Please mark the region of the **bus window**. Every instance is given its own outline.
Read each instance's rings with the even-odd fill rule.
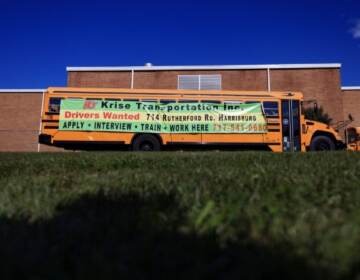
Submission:
[[[260,101],[246,101],[245,104],[249,104],[260,103]]]
[[[160,103],[165,105],[168,104],[172,103],[176,103],[176,100],[160,100]]]
[[[270,117],[277,117],[279,116],[278,103],[278,102],[269,101],[265,101],[264,100],[263,105],[265,116]]]
[[[145,102],[157,102],[157,100],[155,99],[143,99],[140,101]]]
[[[213,100],[201,100],[201,103],[206,103],[217,104],[221,104],[221,101]]]
[[[86,98],[86,100],[100,101],[103,99],[100,98]]]
[[[353,143],[357,141],[358,140],[359,140],[355,129],[348,129],[347,132],[348,143]]]
[[[244,103],[241,101],[230,101],[226,100],[228,101],[224,101],[224,105],[227,110],[238,110],[242,107],[240,106]]]
[[[179,100],[178,103],[198,103],[198,100]]]
[[[241,101],[235,101],[228,100],[224,101],[224,104],[234,104],[234,105],[238,104],[242,104],[245,102]]]
[[[128,102],[132,101],[136,102],[140,100],[138,99],[123,99],[123,101],[128,101]]]
[[[62,98],[56,97],[52,97],[49,99],[48,112],[54,114],[59,114],[60,109],[60,105],[61,101]]]
[[[105,98],[106,101],[121,101],[120,97],[119,99],[115,98],[114,98]]]

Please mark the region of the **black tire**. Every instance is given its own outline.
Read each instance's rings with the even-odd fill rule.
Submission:
[[[336,149],[334,141],[330,138],[326,136],[321,135],[319,136],[315,136],[312,140],[310,146],[310,150],[313,151],[331,151]]]
[[[144,134],[137,136],[133,141],[132,146],[132,150],[137,151],[160,151],[161,146],[160,142],[156,136],[148,134]]]

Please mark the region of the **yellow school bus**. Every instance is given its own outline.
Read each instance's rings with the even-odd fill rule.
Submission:
[[[346,139],[347,149],[351,151],[360,151],[360,127],[347,127],[345,131],[346,133],[345,138],[346,136]]]
[[[155,151],[175,146],[220,147],[249,148],[270,150],[275,152],[331,150],[339,149],[345,147],[339,134],[332,128],[325,124],[305,119],[302,110],[303,95],[298,92],[232,91],[206,91],[151,89],[117,89],[95,88],[49,88],[44,94],[39,143],[73,149],[79,149],[94,146],[106,147],[110,145],[130,147],[132,150]]]

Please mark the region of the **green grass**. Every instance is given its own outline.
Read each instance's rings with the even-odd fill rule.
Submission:
[[[27,279],[146,279],[150,278],[183,279],[266,279],[272,276],[281,279],[360,279],[360,154],[343,152],[296,154],[279,154],[260,152],[214,152],[172,152],[152,153],[104,152],[44,154],[0,153],[0,273],[2,279],[21,277]]]

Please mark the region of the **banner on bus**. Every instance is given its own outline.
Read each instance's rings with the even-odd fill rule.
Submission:
[[[253,103],[249,104],[239,103],[227,103],[221,104],[215,103],[191,102],[185,103],[177,102],[167,104],[152,102],[128,101],[96,100],[74,99],[62,99],[60,109],[60,117],[59,130],[70,131],[95,131],[118,132],[171,133],[265,133],[267,129],[261,103]]]

